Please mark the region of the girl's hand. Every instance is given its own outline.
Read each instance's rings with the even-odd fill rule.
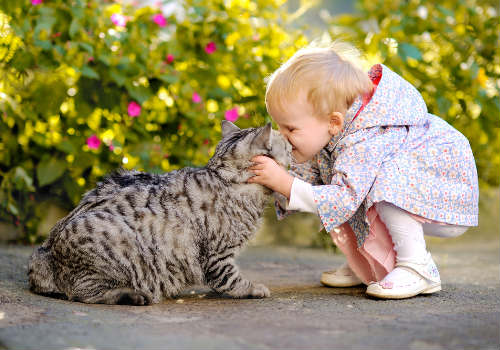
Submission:
[[[264,156],[256,156],[251,159],[255,164],[248,169],[256,175],[248,179],[248,183],[258,183],[284,195],[289,199],[290,197],[291,189],[294,178],[282,167],[271,158]]]

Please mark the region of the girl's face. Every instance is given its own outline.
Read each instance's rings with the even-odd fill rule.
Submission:
[[[270,111],[273,120],[277,123],[280,133],[285,136],[292,146],[292,155],[297,163],[301,163],[310,160],[326,146],[332,137],[332,130],[329,117],[315,117],[311,104],[307,100],[305,93],[301,92],[294,101],[289,101],[283,111],[274,110]]]

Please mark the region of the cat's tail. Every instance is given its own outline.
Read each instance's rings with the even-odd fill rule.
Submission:
[[[60,291],[54,281],[53,263],[50,248],[45,244],[35,250],[29,259],[28,272],[30,290],[36,293],[59,297],[64,293]]]

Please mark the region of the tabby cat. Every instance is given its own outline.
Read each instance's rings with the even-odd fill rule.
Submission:
[[[77,207],[53,227],[47,239],[30,257],[28,276],[31,290],[37,293],[61,297],[86,303],[122,304],[143,305],[160,302],[163,297],[173,297],[189,285],[206,284],[217,292],[238,298],[263,298],[271,294],[263,284],[254,284],[241,276],[235,262],[235,255],[256,231],[265,207],[268,203],[271,191],[260,185],[246,183],[253,174],[247,170],[253,156],[261,154],[268,155],[284,166],[289,165],[291,146],[270,124],[260,128],[241,129],[225,120],[222,124],[222,138],[207,165],[201,168],[186,168],[164,174],[152,174],[135,171],[119,171],[106,177],[96,188],[86,193]]]

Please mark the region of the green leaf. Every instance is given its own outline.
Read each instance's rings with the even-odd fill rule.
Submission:
[[[10,62],[9,64],[13,67],[19,71],[23,71],[31,67],[34,63],[34,57],[32,53],[24,50],[20,50],[15,53],[13,58]]]
[[[93,70],[93,69],[86,65],[80,69],[80,70],[83,76],[93,79],[99,79],[99,77],[98,73]]]
[[[34,41],[35,45],[39,46],[40,47],[45,50],[49,50],[53,47],[52,46],[51,42],[47,40],[43,40],[35,39]]]
[[[66,193],[74,205],[78,204],[78,203],[81,199],[82,191],[82,187],[79,186],[74,180],[74,179],[69,176],[64,178],[63,182],[63,186],[66,192]]]
[[[10,213],[11,213],[16,216],[19,215],[19,212],[16,206],[11,202],[9,202],[7,207]]]
[[[207,8],[202,6],[193,6],[193,9],[196,14],[202,16],[204,16],[207,11]]]
[[[69,36],[72,38],[80,31],[81,27],[80,23],[79,23],[78,19],[74,18],[71,23],[69,29]]]
[[[40,15],[36,23],[37,23],[34,30],[36,36],[38,36],[39,32],[42,30],[46,30],[50,32],[52,28],[52,27],[56,22],[55,10],[49,7],[45,6],[40,8]]]
[[[448,111],[452,104],[448,99],[442,96],[438,96],[436,100],[440,114],[444,116],[447,115]]]
[[[84,6],[80,0],[77,0],[76,3],[71,6],[71,12],[75,18],[82,19],[84,18],[85,12],[83,6]]]
[[[22,167],[19,166],[15,168],[14,179],[14,181],[17,185],[18,189],[22,189],[25,188],[29,190],[30,191],[35,191],[35,189],[33,186],[33,180]],[[24,183],[24,187],[22,183]]]
[[[179,81],[179,77],[175,75],[171,75],[163,74],[157,77],[164,82],[168,83],[169,84],[173,84]]]
[[[77,152],[77,148],[69,141],[67,140],[63,140],[63,141],[57,144],[56,147],[58,149],[64,152],[69,154],[73,154]]]
[[[66,52],[63,47],[62,47],[59,45],[54,45],[53,48],[55,50],[62,56],[64,56]]]
[[[78,45],[85,50],[91,54],[95,53],[94,52],[94,49],[90,44],[83,42],[77,42]]]
[[[50,158],[46,158],[39,163],[37,167],[37,176],[40,187],[47,185],[54,182],[56,180],[64,173],[66,166],[65,162],[54,157]]]
[[[134,86],[131,84],[127,82],[128,83],[125,83],[126,88],[131,97],[136,100],[141,104],[145,102],[147,100],[153,95],[149,88],[142,86]]]
[[[111,78],[119,85],[117,86],[122,86],[125,84],[127,77],[122,74],[118,71],[115,70],[111,70],[110,73]]]
[[[111,56],[107,54],[102,54],[98,56],[98,60],[105,64],[105,65],[110,66],[111,64]]]
[[[400,45],[399,43],[398,53],[402,59],[407,60],[408,56],[417,60],[421,60],[422,58],[421,52],[420,52],[418,48],[410,44],[405,43],[401,43]]]
[[[444,15],[453,17],[455,15],[454,12],[440,5],[437,5],[437,9]]]

